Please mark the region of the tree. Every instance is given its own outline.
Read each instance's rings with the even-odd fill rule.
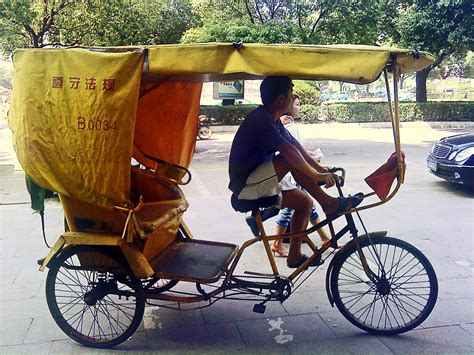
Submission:
[[[426,81],[429,73],[435,68],[439,66],[448,58],[454,56],[464,56],[468,50],[473,49],[473,34],[471,1],[467,0],[389,0],[386,8],[391,13],[386,18],[385,32],[389,40],[403,47],[429,51],[436,57],[435,62],[427,68],[416,73],[416,101],[421,102],[427,102]]]
[[[220,2],[209,0],[194,0],[193,6],[202,19],[202,26],[188,31],[182,38],[182,42],[236,41],[264,43],[300,43],[307,44],[354,43],[375,44],[377,37],[377,19],[381,9],[377,0],[354,1],[346,0],[315,0],[311,1],[291,0],[248,0]]]
[[[37,47],[44,47],[47,36],[50,32],[59,14],[72,3],[66,0],[52,1],[4,0],[0,5],[0,44],[3,53],[11,53],[15,48],[28,46]]]
[[[464,53],[456,53],[450,56],[443,61],[438,67],[434,68],[431,72],[431,76],[435,76],[441,79],[445,79],[449,77],[470,77],[471,73],[472,60],[473,56],[473,52],[468,52],[465,56]]]
[[[178,43],[185,32],[190,29],[200,24],[199,17],[195,14],[189,0],[181,0],[179,1],[164,1],[161,8],[158,10],[154,27],[149,36],[148,43],[153,44]]]
[[[177,43],[185,31],[194,26],[198,18],[192,12],[190,0],[33,0],[1,0],[0,5],[0,49],[4,56],[8,56],[15,48],[28,47],[61,46],[108,46],[131,45],[165,43]]]

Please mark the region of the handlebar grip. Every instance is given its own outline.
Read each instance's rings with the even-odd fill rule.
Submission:
[[[344,168],[340,167],[334,167],[329,169],[329,172],[334,173],[341,172],[339,183],[337,183],[335,184],[341,187],[343,187],[344,186],[346,173]]]

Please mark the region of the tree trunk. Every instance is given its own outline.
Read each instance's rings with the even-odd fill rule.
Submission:
[[[428,68],[421,71],[416,72],[416,102],[427,102],[427,94],[426,83],[428,75],[431,69],[432,68]]]
[[[399,89],[402,90],[404,88],[404,84],[407,77],[407,74],[402,74],[400,77],[399,85]]]

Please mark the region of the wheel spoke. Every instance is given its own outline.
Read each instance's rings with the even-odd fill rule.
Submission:
[[[331,276],[331,289],[336,304],[346,318],[363,329],[384,334],[396,334],[413,328],[420,324],[432,310],[436,298],[437,290],[436,277],[432,268],[422,254],[418,250],[406,243],[390,237],[377,236],[367,240],[360,240],[361,250],[376,280],[365,276],[365,272],[357,249],[355,244],[345,250],[334,266]]]
[[[105,347],[117,345],[130,337],[140,324],[143,314],[145,300],[143,296],[142,285],[125,266],[119,275],[111,271],[105,271],[105,267],[100,265],[101,260],[113,258],[110,254],[100,251],[95,247],[72,246],[61,253],[53,266],[49,269],[47,280],[47,300],[52,314],[58,324],[71,338],[85,345]],[[91,264],[86,265],[81,263],[82,260],[94,260],[92,266],[95,270],[90,268]],[[88,295],[88,301],[89,305],[85,302],[85,295]],[[77,257],[81,253],[81,260]]]

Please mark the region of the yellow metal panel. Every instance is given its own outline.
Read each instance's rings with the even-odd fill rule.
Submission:
[[[49,262],[59,250],[63,249],[62,248],[65,244],[66,243],[63,237],[60,237],[56,242],[46,257],[44,258],[42,263],[39,269],[39,271],[44,271]]]
[[[82,233],[80,232],[68,232],[64,234],[63,233],[62,237],[67,244],[74,245],[101,245],[116,246],[121,239],[121,235],[112,236],[109,234]]]
[[[119,245],[128,262],[128,263],[134,274],[138,278],[145,278],[153,276],[155,272],[139,249],[132,243],[128,243],[124,240],[120,240]]]

